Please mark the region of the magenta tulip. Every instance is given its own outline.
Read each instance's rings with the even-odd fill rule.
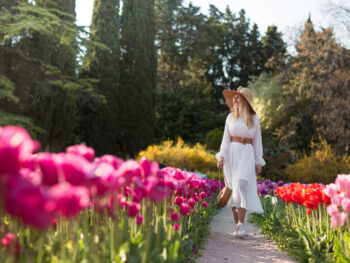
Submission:
[[[179,214],[177,213],[173,213],[175,212],[171,213],[171,220],[176,221],[180,220],[179,219]]]
[[[33,141],[30,136],[25,129],[21,127],[11,126],[6,126],[0,129],[0,177],[4,174],[15,174],[21,167],[21,162],[26,162],[28,158],[32,155],[32,153],[40,148],[40,144],[36,141]]]
[[[139,211],[140,211],[141,207],[140,203],[134,202],[130,202],[132,203],[127,203],[127,215],[130,217],[135,217]]]
[[[186,203],[181,203],[180,208],[180,213],[185,216],[188,216],[190,212],[190,206]]]
[[[136,217],[136,221],[137,225],[142,225],[143,221],[143,215],[141,214]]]
[[[87,161],[91,162],[94,159],[95,153],[94,149],[86,146],[87,145],[82,144],[81,145],[77,145],[69,146],[66,150],[67,153],[75,154],[84,157]]]

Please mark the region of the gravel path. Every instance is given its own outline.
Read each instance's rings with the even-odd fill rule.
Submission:
[[[202,256],[194,259],[196,263],[232,263],[258,263],[262,262],[275,263],[295,263],[296,261],[290,259],[290,257],[285,253],[279,251],[277,246],[273,241],[262,236],[259,229],[246,218],[246,230],[249,236],[242,238],[237,238],[232,235],[234,223],[232,215],[232,211],[230,207],[225,207],[220,210],[220,212],[212,218],[210,234],[205,241],[204,248],[201,250]]]

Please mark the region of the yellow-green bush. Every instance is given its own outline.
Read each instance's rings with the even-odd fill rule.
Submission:
[[[337,155],[331,147],[326,141],[321,139],[319,143],[311,142],[311,146],[312,150],[310,155],[308,157],[304,154],[303,158],[299,159],[293,164],[288,165],[284,172],[290,182],[313,183],[319,182],[320,183],[326,184],[334,182],[337,175],[338,174],[346,173],[347,175],[350,171],[350,156],[346,155],[341,156]]]
[[[185,144],[183,140],[179,137],[177,140],[176,145],[173,140],[168,140],[163,142],[159,145],[153,145],[149,146],[146,150],[140,152],[136,159],[140,159],[141,157],[145,157],[150,160],[163,164],[166,166],[176,167],[182,169],[186,169],[192,171],[196,170],[203,173],[207,173],[209,171],[217,171],[217,161],[215,155],[206,150],[206,147],[198,143],[193,147]]]

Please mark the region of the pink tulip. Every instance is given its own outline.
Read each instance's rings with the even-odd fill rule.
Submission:
[[[350,212],[350,198],[344,198],[342,201],[341,205],[342,203],[342,206],[343,210],[346,211]]]
[[[38,141],[33,141],[30,136],[25,129],[21,127],[11,126],[6,126],[0,129],[0,177],[4,174],[13,174],[17,172],[20,168],[22,163],[26,162],[33,152],[39,149],[40,145]]]
[[[61,215],[68,217],[73,217],[79,214],[79,212],[88,207],[90,200],[88,189],[84,187],[80,186],[73,186],[64,182],[63,184],[59,184],[54,186],[50,189],[51,196],[56,200],[57,204],[57,212]]]
[[[157,202],[162,200],[166,197],[170,195],[171,193],[167,188],[164,182],[158,182],[157,186],[156,184],[152,189],[151,188],[147,195],[148,199],[152,201],[153,202]]]
[[[203,202],[202,205],[202,207],[207,207],[208,205],[208,203],[207,202]]]
[[[42,174],[42,182],[43,184],[48,186],[52,186],[59,183],[59,182],[64,180],[62,170],[61,172],[61,167],[60,167],[63,160],[64,155],[60,154],[42,153],[40,153],[35,156],[34,160],[33,160],[40,169]]]
[[[122,163],[118,170],[116,171],[117,183],[118,187],[127,186],[129,186],[131,182],[132,182],[134,178],[140,176],[141,171],[140,168],[139,164],[135,161],[133,160],[129,160],[123,163]]]
[[[115,169],[111,164],[103,162],[102,162],[98,164],[95,164],[89,174],[88,183],[87,183],[90,189],[92,197],[93,196],[102,196],[106,194],[107,192],[115,190],[117,187],[117,179]]]
[[[338,195],[333,196],[331,199],[332,204],[337,205],[335,206],[340,206],[344,197],[342,195],[338,194]]]
[[[336,184],[332,183],[328,185],[323,189],[323,191],[327,196],[332,197],[338,194],[338,189]]]
[[[143,221],[143,215],[141,214],[136,217],[136,221],[137,225],[142,225]]]
[[[179,219],[179,214],[177,213],[173,213],[175,212],[171,213],[171,220],[176,221],[180,220]]]
[[[189,206],[194,207],[196,203],[196,202],[193,198],[189,198],[188,202]]]
[[[9,252],[12,253],[18,254],[20,252],[21,248],[16,236],[17,235],[15,235],[11,233],[8,233],[2,238],[1,243],[4,247],[6,247]]]
[[[174,222],[173,229],[176,231],[180,229],[180,224],[179,226],[176,222],[175,224]]]
[[[185,216],[188,216],[190,212],[190,206],[186,203],[181,203],[180,208],[180,213]]]
[[[91,162],[94,159],[95,153],[94,149],[90,148],[83,144],[79,145],[77,145],[69,146],[66,150],[67,153],[75,154],[84,157],[87,161]]]
[[[203,199],[207,197],[207,194],[205,192],[201,192],[199,195],[200,198]]]
[[[329,205],[327,207],[327,213],[332,216],[335,216],[339,214],[339,210],[337,206],[333,204]]]
[[[339,174],[336,179],[335,182],[335,183],[340,191],[343,192],[349,192],[350,190],[350,175],[344,174]]]
[[[144,157],[142,157],[139,162],[139,163],[141,170],[141,174],[142,178],[145,178],[151,175],[152,171],[152,166],[151,162]]]
[[[140,211],[141,207],[140,203],[134,202],[130,203],[127,203],[127,215],[130,217],[135,217],[139,211]]]
[[[342,212],[337,215],[331,217],[331,223],[333,226],[334,227],[339,227],[343,226],[345,222],[347,217],[346,213]]]
[[[178,197],[175,197],[174,202],[176,204],[179,206],[186,200],[182,197],[180,196],[176,196]]]
[[[92,169],[92,164],[90,163],[84,158],[78,155],[68,153],[63,155],[62,156],[62,161],[61,165],[62,171],[64,175],[65,181],[66,181],[73,185],[85,185],[87,182],[88,175]]]
[[[6,212],[14,216],[19,217],[23,220],[23,223],[29,225],[40,228],[44,228],[48,227],[55,216],[55,210],[57,206],[55,200],[51,197],[49,192],[44,188],[42,186],[33,184],[32,182],[19,176],[17,177],[12,177],[7,181],[5,197],[5,208]]]
[[[95,164],[106,163],[110,164],[116,169],[117,169],[123,164],[123,160],[112,155],[104,155],[99,158],[95,158],[94,162]]]

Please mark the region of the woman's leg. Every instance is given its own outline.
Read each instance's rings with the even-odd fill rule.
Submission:
[[[246,209],[244,208],[240,208],[242,207],[238,208],[238,221],[242,223],[244,223],[246,213]]]
[[[232,212],[235,223],[238,224],[239,218],[238,211],[237,213],[236,207],[232,207]]]

